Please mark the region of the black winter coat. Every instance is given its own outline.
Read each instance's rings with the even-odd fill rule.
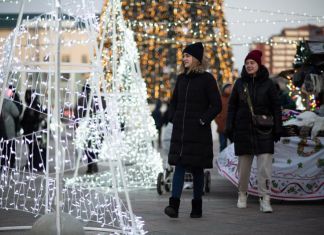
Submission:
[[[22,118],[21,125],[24,131],[24,134],[27,135],[38,131],[42,120],[40,103],[36,102],[38,101],[34,102],[24,110],[24,113]]]
[[[266,153],[274,154],[274,139],[281,135],[282,127],[281,109],[279,95],[274,83],[269,77],[269,73],[266,67],[262,65],[254,78],[247,74],[244,66],[243,68],[241,78],[237,80],[234,86],[230,97],[228,109],[228,114],[226,126],[226,133],[231,136],[234,142],[235,155],[238,156],[248,154],[254,155]],[[264,134],[256,130],[252,123],[252,116],[247,101],[246,95],[244,92],[244,84],[247,84],[253,107],[255,114],[273,115],[274,119],[274,125],[272,132]]]
[[[170,105],[170,116],[173,124],[173,128],[168,161],[170,165],[174,165],[181,164],[186,167],[193,167],[212,168],[213,152],[213,148],[211,128],[211,122],[221,110],[221,99],[216,81],[212,75],[207,72],[200,73],[180,74],[177,79]],[[200,123],[200,118],[204,125]]]

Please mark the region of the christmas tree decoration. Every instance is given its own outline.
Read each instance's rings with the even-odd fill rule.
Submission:
[[[143,221],[134,215],[129,198],[125,174],[118,150],[123,148],[122,136],[119,119],[118,96],[114,93],[108,94],[106,89],[101,89],[100,84],[105,84],[100,45],[97,40],[98,34],[98,24],[96,19],[93,1],[83,1],[70,0],[62,3],[58,0],[51,3],[52,11],[30,19],[22,20],[25,1],[20,2],[20,10],[17,26],[9,36],[2,47],[4,57],[0,65],[0,84],[2,88],[1,93],[0,106],[4,107],[10,102],[15,104],[7,94],[8,90],[14,87],[16,93],[25,98],[26,102],[14,101],[25,107],[25,111],[32,112],[34,116],[29,118],[35,124],[39,122],[45,123],[45,128],[40,125],[29,134],[24,126],[25,134],[9,139],[0,138],[0,155],[2,163],[0,177],[0,207],[6,209],[14,209],[32,213],[38,215],[54,213],[57,231],[61,230],[61,213],[65,212],[77,219],[99,223],[102,227],[102,231],[113,233],[134,234],[144,234]],[[86,166],[86,154],[82,157],[84,150],[92,149],[97,150],[98,161],[104,161],[110,173],[111,186],[109,191],[101,191],[86,184],[80,185],[69,185],[70,172],[82,166]],[[79,130],[73,114],[74,105],[80,98],[84,98],[84,92],[79,92],[84,84],[76,83],[74,74],[85,74],[89,75],[89,101],[87,106],[83,107],[87,113],[83,119]],[[81,47],[86,47],[90,52],[90,60],[82,64],[65,61],[60,52],[71,49],[77,50]],[[125,203],[119,198],[122,193],[127,203]],[[112,7],[116,5],[116,1],[111,0]],[[115,64],[112,73],[117,74]],[[65,32],[72,33],[76,39],[72,37]],[[103,135],[93,135],[92,131]],[[97,106],[91,106],[92,100]],[[83,140],[79,144],[76,140]],[[122,183],[117,186],[117,181]],[[11,160],[15,159],[14,165]]]
[[[122,1],[122,7],[125,18],[135,33],[135,39],[141,54],[140,63],[145,80],[147,84],[147,90],[149,99],[162,99],[167,100],[171,97],[171,93],[174,85],[178,67],[181,63],[182,51],[187,44],[202,41],[204,44],[206,55],[210,64],[210,70],[220,83],[225,82],[232,82],[233,76],[232,72],[233,68],[232,53],[229,41],[229,35],[224,14],[222,0],[212,1],[207,1],[206,4],[194,4],[188,1],[158,1],[142,2],[132,0]],[[109,1],[105,0],[105,5],[109,4]],[[178,23],[178,21],[184,22],[186,23]]]
[[[139,55],[132,31],[126,25],[122,14],[120,1],[116,1],[116,5],[112,6],[111,0],[103,9],[100,24],[100,36],[101,44],[104,45],[103,52],[103,64],[105,68],[105,77],[108,82],[105,88],[109,90],[109,94],[116,98],[115,102],[110,102],[119,108],[106,108],[109,117],[109,110],[118,110],[118,118],[121,131],[120,149],[113,145],[114,139],[105,140],[102,144],[97,142],[91,149],[99,149],[95,146],[102,146],[99,155],[99,160],[104,160],[111,157],[111,150],[116,149],[118,157],[123,161],[127,185],[130,188],[146,187],[146,188],[155,186],[158,173],[162,171],[162,160],[159,154],[152,144],[156,137],[157,133],[154,122],[150,112],[147,100],[147,94],[145,82],[141,75],[139,63]],[[94,187],[100,187],[109,190],[112,184],[111,175],[109,171],[91,176],[85,176],[75,177],[69,180],[67,184],[90,185]],[[83,124],[82,128],[86,133],[88,127],[97,122],[95,117],[92,117],[87,124]],[[91,127],[91,135],[98,136],[102,136],[103,133],[98,133]],[[122,181],[116,180],[117,186],[122,185]],[[89,136],[85,136],[84,140],[78,140],[77,142],[84,142]]]

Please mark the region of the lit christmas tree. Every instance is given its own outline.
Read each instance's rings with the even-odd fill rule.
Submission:
[[[128,187],[150,187],[155,186],[158,173],[163,171],[162,164],[162,160],[159,154],[152,144],[156,137],[156,131],[154,121],[151,115],[147,101],[147,95],[146,86],[141,74],[138,51],[134,38],[133,32],[127,28],[122,14],[120,1],[115,1],[116,5],[112,6],[111,1],[104,6],[100,22],[100,40],[105,47],[103,51],[103,63],[106,69],[106,78],[108,82],[108,86],[104,86],[112,96],[116,97],[116,103],[118,114],[121,130],[121,144],[122,148],[118,149],[118,155],[124,164],[125,174]],[[111,172],[106,172],[91,176],[84,176],[77,178],[75,182],[89,184],[95,187],[111,186]],[[111,157],[110,150],[114,148],[111,144],[113,140],[105,140],[99,152],[99,161]],[[96,120],[96,116],[90,119],[90,126],[95,126]],[[93,148],[102,145],[97,141]],[[96,128],[92,128],[92,134],[96,132]],[[109,108],[107,108],[108,116],[109,117]],[[84,131],[88,125],[84,125]],[[119,186],[123,182],[117,182]],[[94,134],[98,136],[102,134]]]
[[[169,99],[174,85],[177,72],[177,67],[181,62],[182,51],[185,45],[197,41],[202,41],[205,47],[206,55],[209,59],[210,65],[210,70],[220,83],[227,82],[232,82],[233,77],[232,70],[233,65],[231,48],[229,42],[229,35],[223,9],[223,0],[210,1],[183,1],[179,0],[169,1],[149,1],[123,0],[122,3],[124,15],[127,22],[132,28],[135,33],[135,37],[141,56],[141,68],[148,87],[148,94],[150,99],[161,98],[167,100]],[[105,5],[109,2],[106,0]]]

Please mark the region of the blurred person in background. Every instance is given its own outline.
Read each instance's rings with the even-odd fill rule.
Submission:
[[[0,138],[4,141],[1,157],[1,169],[6,168],[4,169],[11,168],[15,168],[15,138],[17,133],[16,130],[16,120],[19,119],[19,111],[17,107],[12,100],[14,95],[12,89],[7,88],[5,92],[1,113],[0,122],[0,128],[1,134]]]
[[[222,111],[216,116],[215,121],[217,125],[217,130],[219,138],[219,150],[220,152],[224,150],[227,146],[228,139],[225,132],[226,121],[227,117],[228,105],[229,98],[232,91],[232,84],[228,83],[226,84],[224,84],[221,91]]]

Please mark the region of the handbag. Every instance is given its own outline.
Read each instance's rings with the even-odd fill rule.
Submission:
[[[273,116],[269,115],[256,115],[254,112],[250,96],[249,94],[247,85],[245,83],[244,88],[244,90],[247,95],[247,101],[252,117],[252,121],[254,126],[256,127],[257,131],[263,134],[270,134],[274,125],[274,123]],[[264,130],[265,129],[267,130]]]

